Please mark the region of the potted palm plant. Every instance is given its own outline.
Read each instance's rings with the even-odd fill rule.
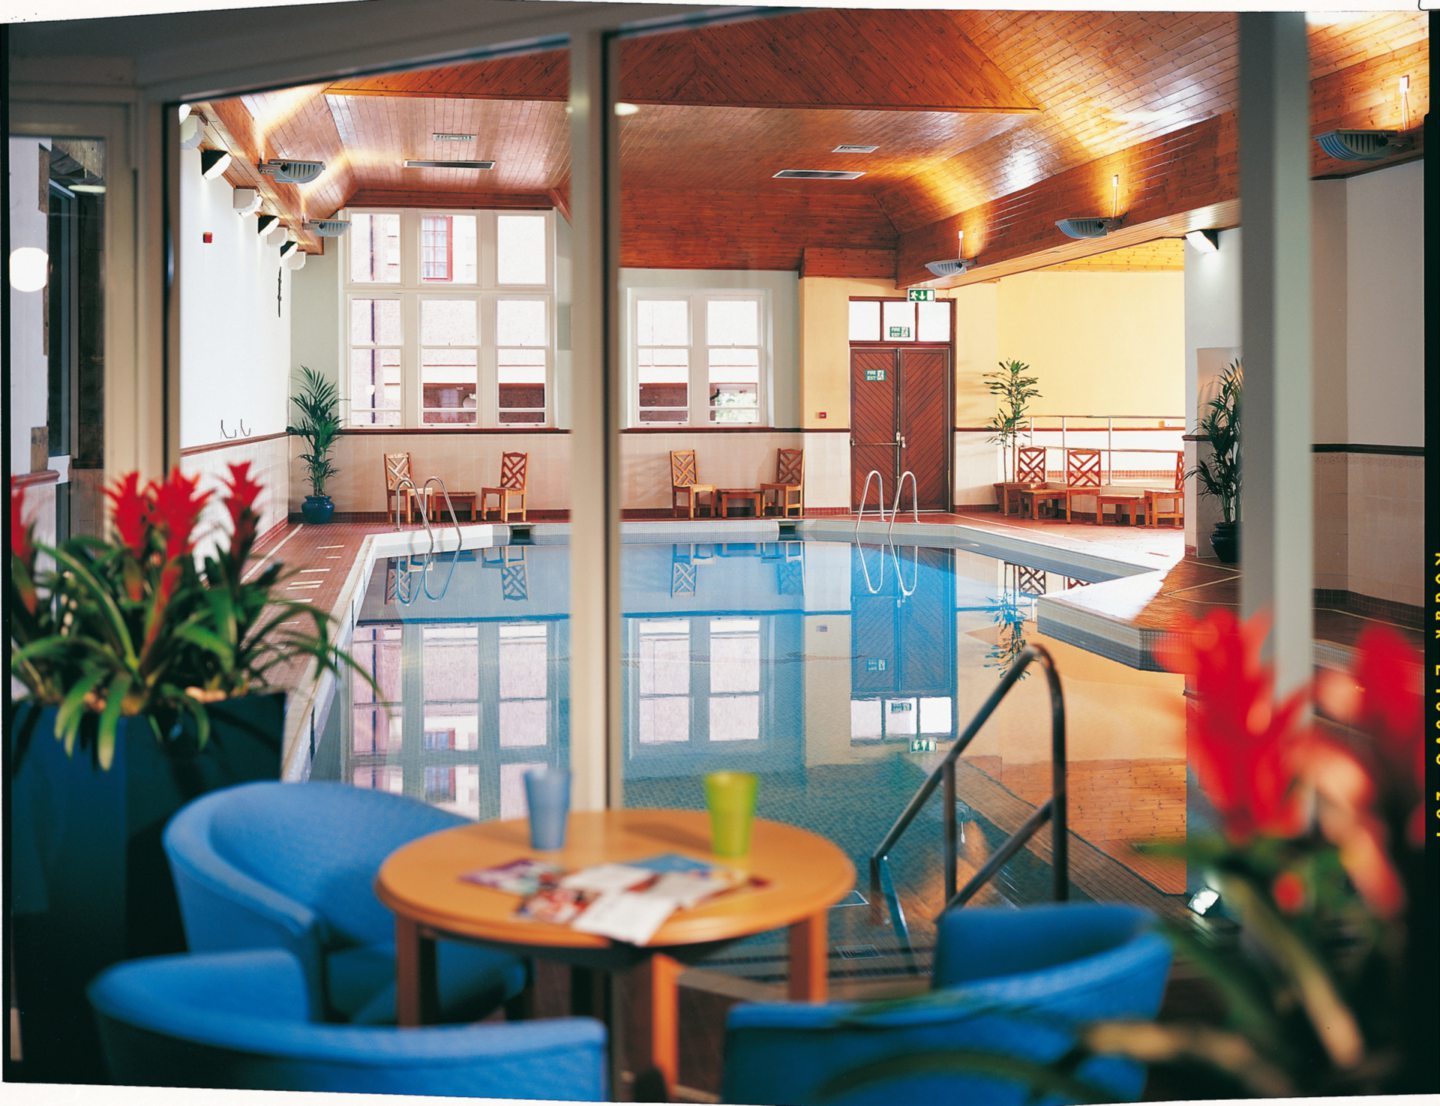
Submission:
[[[1194,433],[1210,443],[1210,454],[1201,458],[1190,474],[1197,478],[1201,495],[1213,496],[1220,502],[1221,518],[1212,531],[1210,540],[1217,557],[1222,563],[1234,564],[1238,556],[1238,536],[1241,481],[1240,419],[1243,388],[1243,364],[1238,358],[1228,366],[1216,380],[1212,394],[1201,409]]]
[[[165,481],[146,484],[133,472],[107,488],[112,526],[110,538],[73,537],[50,547],[39,543],[27,521],[23,488],[11,490],[11,547],[4,594],[11,635],[10,672],[25,692],[5,719],[9,797],[5,830],[14,861],[10,903],[15,988],[21,996],[26,1078],[80,1081],[102,1074],[84,1067],[100,1054],[93,1044],[83,987],[100,968],[123,958],[184,949],[180,920],[159,836],[171,814],[200,793],[248,780],[280,778],[285,695],[277,687],[281,673],[311,659],[330,672],[352,660],[332,647],[327,614],[285,597],[283,567],[273,562],[254,572],[252,551],[260,518],[254,506],[261,492],[246,464],[233,465],[218,497],[229,522],[229,538],[201,559],[195,555],[201,516],[213,494],[176,470]]]
[[[1005,456],[1005,480],[1015,480],[1015,459],[1014,448],[1026,416],[1029,401],[1042,395],[1036,387],[1038,377],[1026,375],[1031,371],[1028,364],[1013,360],[998,362],[999,370],[982,375],[991,394],[999,397],[1002,405],[987,426],[992,432],[990,440],[1002,446]]]
[[[327,480],[337,472],[330,455],[341,427],[339,416],[338,386],[314,370],[301,366],[297,392],[290,398],[298,413],[297,423],[287,427],[287,432],[305,439],[307,452],[301,454],[300,459],[307,467],[312,493],[306,497],[302,506],[302,516],[307,523],[318,524],[329,522],[334,512],[333,500],[325,492]]]

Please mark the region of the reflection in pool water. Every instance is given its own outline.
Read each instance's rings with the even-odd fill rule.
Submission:
[[[624,802],[632,806],[703,808],[701,775],[724,767],[759,773],[758,814],[824,833],[849,852],[860,875],[858,905],[867,894],[866,859],[935,762],[1033,631],[1034,597],[1083,582],[1040,566],[1008,563],[975,549],[792,542],[627,544],[624,548]],[[524,816],[523,772],[539,764],[567,764],[569,549],[543,544],[480,550],[430,562],[395,560],[376,567],[352,649],[378,683],[343,688],[350,709],[332,710],[311,774],[408,794],[480,820]],[[1184,871],[1138,866],[1127,841],[1185,829],[1185,774],[1180,682],[1172,676],[1138,672],[1060,643],[1046,642],[1058,658],[1069,706],[1072,830],[1090,846],[1073,864],[1075,897],[1174,897],[1184,890]],[[963,760],[961,833],[973,863],[1046,796],[1048,717],[1042,680],[1019,685]],[[909,965],[907,947],[924,952],[941,891],[939,802],[932,802],[894,857],[894,877],[909,928],[865,910],[833,910],[836,945],[852,951],[857,972]],[[1010,902],[1039,901],[1048,893],[1048,872],[1040,855],[1024,849],[995,884],[994,894]],[[751,974],[768,972],[766,955],[731,956]]]

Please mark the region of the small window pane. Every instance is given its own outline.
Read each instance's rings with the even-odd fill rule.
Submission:
[[[421,370],[423,421],[428,424],[472,424],[476,423],[477,359],[475,349],[421,348]]]
[[[349,237],[351,281],[366,283],[398,283],[400,279],[400,216],[396,213],[384,213],[378,214],[358,213],[352,215]]]
[[[499,692],[502,699],[519,698],[544,698],[547,690],[547,647],[548,629],[545,625],[519,624],[499,627]]]
[[[501,284],[544,284],[547,279],[546,246],[546,217],[542,215],[498,215],[497,220],[497,281]]]
[[[403,793],[403,768],[396,766],[360,766],[353,769],[352,781],[355,787],[397,794]]]
[[[710,742],[759,741],[759,699],[758,695],[716,697],[710,700]]]
[[[759,305],[756,301],[733,300],[712,300],[707,307],[708,344],[712,346],[757,346],[759,342]]]
[[[882,339],[888,341],[913,341],[915,337],[915,304],[905,300],[894,301],[888,300],[883,302],[883,324]]]
[[[911,698],[908,699],[884,699],[884,719],[886,737],[903,737],[914,736],[917,732],[917,721],[916,700]]]
[[[948,342],[950,338],[951,309],[949,301],[918,302],[918,340],[930,342]]]
[[[426,345],[473,346],[478,342],[478,321],[475,301],[467,299],[429,299],[421,301],[421,342]]]
[[[499,705],[499,743],[502,748],[544,746],[548,739],[548,720],[547,703],[544,699],[522,700],[502,700]]]
[[[642,698],[639,703],[638,716],[638,741],[642,744],[687,743],[690,736],[690,701],[688,697],[661,697],[657,698]]]
[[[879,700],[851,700],[851,738],[862,740],[878,740],[882,737],[881,704]]]
[[[501,346],[547,346],[546,305],[543,300],[498,300],[497,305],[497,343]]]
[[[351,301],[351,323],[350,332],[351,342],[355,344],[398,345],[402,342],[399,300],[381,299],[356,299]]]
[[[476,219],[473,215],[427,215],[421,217],[421,279],[426,282],[475,283],[477,268]]]
[[[351,354],[350,421],[352,425],[399,425],[401,401],[401,384],[400,351],[396,349],[355,349]]]
[[[685,346],[689,344],[688,303],[683,300],[640,300],[637,304],[637,346]]]
[[[527,802],[524,781],[525,774],[530,770],[546,767],[543,762],[507,764],[500,765],[500,819],[509,819],[523,817],[527,811]]]
[[[920,715],[919,725],[921,734],[949,734],[952,729],[952,699],[948,697],[922,698],[919,705]]]
[[[879,301],[851,300],[849,306],[849,341],[878,341],[880,337],[880,306]]]

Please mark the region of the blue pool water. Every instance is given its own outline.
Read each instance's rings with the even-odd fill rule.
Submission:
[[[726,767],[759,773],[758,814],[820,832],[847,850],[857,868],[857,895],[832,913],[832,971],[861,974],[927,967],[932,917],[941,904],[941,803],[934,799],[894,854],[893,873],[904,923],[894,910],[869,910],[868,857],[957,731],[971,717],[1032,631],[1034,598],[1086,582],[1053,566],[1009,562],[978,546],[936,547],[813,541],[627,544],[623,548],[624,670],[623,794],[625,805],[701,809],[703,773]],[[523,816],[523,772],[538,764],[567,764],[569,547],[536,543],[380,563],[370,581],[351,651],[375,677],[378,691],[357,680],[343,687],[315,753],[312,776],[401,792],[480,820]],[[1004,839],[1000,829],[1031,809],[1006,783],[1028,775],[1049,735],[1042,680],[1036,678],[1007,699],[961,778],[961,833],[972,861]],[[1049,869],[1036,854],[1023,849],[995,884],[994,896],[1009,902],[1039,901],[1049,894]],[[747,941],[717,956],[717,966],[759,979],[783,972],[778,936]]]

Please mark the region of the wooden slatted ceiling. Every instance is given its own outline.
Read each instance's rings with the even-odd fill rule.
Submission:
[[[1184,269],[1184,240],[1179,238],[1161,238],[1144,244],[1116,249],[1052,266],[1044,271],[1093,271],[1116,272],[1147,271],[1175,271]]]
[[[625,41],[620,97],[646,106],[622,123],[623,223],[639,237],[625,251],[648,265],[687,264],[702,244],[710,265],[739,267],[755,256],[800,258],[805,249],[882,251],[903,238],[901,261],[920,257],[915,242],[953,238],[955,214],[994,216],[989,229],[967,237],[967,254],[987,236],[993,245],[1049,207],[1033,185],[1087,166],[1093,171],[1050,184],[1064,200],[1084,191],[1092,213],[1109,213],[1109,199],[1096,168],[1118,161],[1125,173],[1123,208],[1166,199],[1160,177],[1194,170],[1219,185],[1199,124],[1229,113],[1235,101],[1235,18],[1213,13],[855,11],[810,11]],[[563,111],[569,65],[563,50],[244,97],[250,124],[217,103],[211,114],[235,136],[232,153],[253,152],[227,174],[235,184],[254,184],[283,210],[321,218],[347,202],[525,204],[566,201],[569,148]],[[1412,122],[1429,109],[1425,16],[1396,12],[1311,27],[1317,132],[1343,121],[1359,126],[1398,126],[1397,77],[1410,73]],[[253,165],[262,153],[327,160],[326,177],[303,189],[255,181]],[[497,173],[398,169],[404,157],[495,157]],[[783,167],[864,169],[866,176],[854,182],[779,182],[770,177]],[[428,139],[436,129],[482,134],[473,150]],[[840,142],[879,144],[872,156],[829,153]],[[1316,174],[1350,171],[1315,149]],[[751,232],[736,197],[748,191],[758,230]],[[1014,237],[1030,247],[1049,249],[1055,230],[1036,226],[1051,238]],[[685,228],[669,258],[661,227]],[[849,239],[830,209],[857,220]],[[632,191],[647,205],[639,218],[632,209]]]

